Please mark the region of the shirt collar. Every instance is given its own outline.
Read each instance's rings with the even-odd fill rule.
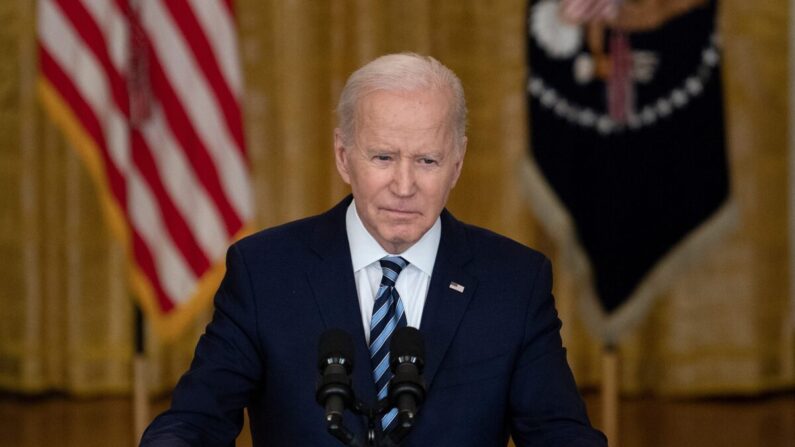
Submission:
[[[432,274],[441,235],[441,223],[438,217],[430,229],[414,244],[402,253],[396,254],[388,253],[365,228],[359,216],[355,206],[355,201],[351,201],[346,213],[346,229],[349,242],[354,272],[358,271],[388,255],[400,255],[411,264],[418,268],[429,276]]]

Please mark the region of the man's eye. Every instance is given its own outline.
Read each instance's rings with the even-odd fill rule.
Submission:
[[[419,160],[422,164],[429,165],[433,165],[438,164],[438,163],[435,159],[427,158],[423,158]]]
[[[378,155],[374,156],[374,159],[378,161],[389,161],[393,158],[391,156],[387,155]]]

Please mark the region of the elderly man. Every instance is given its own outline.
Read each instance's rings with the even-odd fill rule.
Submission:
[[[551,289],[550,263],[540,254],[502,236],[459,222],[443,207],[461,172],[466,150],[466,106],[462,86],[456,75],[433,58],[411,54],[382,56],[354,72],[345,86],[338,107],[339,126],[334,133],[335,162],[342,179],[351,186],[352,195],[324,214],[263,231],[232,245],[227,256],[227,273],[216,295],[214,317],[198,344],[192,365],[175,390],[171,409],[156,419],[145,433],[142,445],[232,445],[242,426],[244,407],[249,409],[252,436],[255,446],[333,446],[342,444],[327,432],[323,408],[315,401],[318,338],[327,328],[339,328],[352,335],[355,361],[351,374],[353,392],[366,406],[375,406],[386,397],[390,333],[400,326],[418,327],[426,345],[424,372],[427,394],[404,444],[414,446],[505,446],[510,435],[518,446],[605,446],[604,436],[591,428],[564,354]],[[346,410],[344,422],[360,443],[369,429],[365,417]],[[374,423],[377,440],[394,430],[394,408]]]

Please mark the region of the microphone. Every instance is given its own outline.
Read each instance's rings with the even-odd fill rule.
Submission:
[[[397,424],[393,438],[398,441],[407,435],[408,430],[413,425],[418,406],[423,403],[426,393],[425,385],[421,375],[424,366],[425,348],[422,336],[418,329],[411,327],[403,327],[397,329],[392,335],[390,345],[390,366],[394,375],[390,382],[388,396],[390,403],[398,409]]]
[[[342,418],[345,408],[351,406],[354,399],[350,376],[353,367],[354,351],[353,343],[348,333],[339,329],[329,329],[320,336],[318,346],[318,367],[321,375],[316,392],[316,401],[325,408],[325,419],[327,423],[329,432],[347,445],[351,445],[353,438],[342,425]]]

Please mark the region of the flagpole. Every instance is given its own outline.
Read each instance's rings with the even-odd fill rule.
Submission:
[[[795,0],[790,0],[789,5],[789,33],[790,37],[789,54],[789,122],[788,130],[789,136],[789,214],[789,218],[790,274],[795,276],[795,178],[792,177],[795,172],[795,45],[792,43],[795,36]],[[795,323],[795,281],[790,281],[791,318],[794,325]]]
[[[133,362],[133,397],[132,401],[133,421],[133,446],[138,445],[149,420],[149,406],[147,384],[147,364],[145,350],[144,318],[140,307],[135,305],[135,350]]]
[[[133,380],[133,434],[134,446],[138,445],[146,427],[149,421],[149,408],[147,382],[147,375],[148,367],[146,359],[145,344],[144,317],[140,306],[135,304],[135,346]],[[131,23],[131,36],[130,40],[132,67],[129,89],[131,98],[130,111],[131,123],[134,127],[144,121],[148,115],[151,97],[149,96],[150,92],[147,88],[141,87],[142,81],[145,77],[141,72],[147,66],[143,61],[145,52],[141,47],[142,35],[140,18],[138,15],[141,10],[140,0],[131,0],[129,4],[132,19]]]
[[[602,386],[601,390],[602,406],[602,426],[605,434],[611,447],[619,447],[619,375],[620,371],[619,358],[619,353],[617,347],[612,344],[607,344],[603,347],[602,356]]]

